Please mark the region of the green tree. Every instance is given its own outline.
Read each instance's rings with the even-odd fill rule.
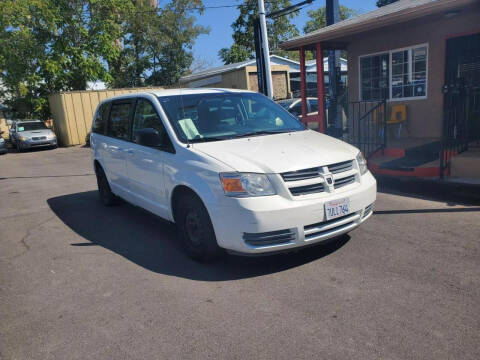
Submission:
[[[6,103],[11,106],[22,116],[48,117],[49,113],[47,97],[49,93],[65,90],[85,90],[88,81],[109,80],[109,74],[105,67],[105,61],[118,55],[119,49],[115,42],[121,31],[121,15],[132,3],[128,0],[5,0],[0,3],[0,80],[4,86],[3,96]]]
[[[229,64],[234,63],[241,62],[246,60],[252,58],[252,52],[245,47],[235,43],[229,48],[223,48],[219,50],[219,56],[225,64]]]
[[[180,77],[188,73],[190,67],[193,61],[192,49],[196,38],[201,34],[208,34],[210,29],[199,25],[195,25],[195,17],[191,15],[189,8],[202,8],[202,0],[172,0],[169,5],[165,6],[158,20],[158,29],[164,34],[163,41],[160,40],[160,34],[153,32],[150,37],[149,44],[149,51],[151,59],[151,74],[147,79],[146,83],[152,85],[172,85],[177,83]]]
[[[238,6],[240,13],[236,20],[231,26],[233,30],[233,36],[234,44],[229,48],[224,48],[219,51],[219,56],[225,64],[243,61],[254,58],[255,47],[254,42],[254,22],[258,15],[258,11],[257,0],[244,0],[242,5]],[[298,30],[295,25],[290,22],[294,17],[298,15],[296,11],[288,15],[279,17],[273,20],[267,20],[267,30],[269,41],[270,53],[288,57],[290,56],[290,52],[284,51],[278,48],[279,43],[299,34]],[[291,5],[290,0],[280,0],[265,3],[265,10],[267,14],[284,8]]]
[[[397,1],[399,0],[377,0],[376,4],[378,8],[379,7],[380,7],[391,4],[392,3]]]
[[[100,80],[112,86],[170,85],[176,83],[179,77],[188,70],[192,62],[191,49],[197,36],[209,30],[195,25],[194,9],[202,8],[202,0],[171,0],[160,9],[155,0],[1,0],[0,5],[0,77],[2,102],[16,110],[16,116],[48,118],[48,93],[69,90],[85,90],[88,82]]]
[[[149,85],[171,85],[177,83],[179,78],[187,72],[193,62],[192,48],[196,38],[201,34],[208,33],[209,29],[195,24],[195,19],[191,14],[191,8],[202,9],[202,0],[173,0],[161,8],[152,7],[151,0],[137,0],[133,9],[126,18],[123,36],[118,41],[121,45],[121,51],[118,57],[109,62],[109,68],[112,75],[111,87],[131,87]]]
[[[307,12],[309,19],[306,23],[303,29],[304,33],[308,33],[319,29],[327,26],[326,21],[326,7],[322,7],[316,10],[311,10]],[[340,20],[344,20],[356,15],[357,13],[356,11],[347,7],[340,5],[339,10],[339,14]]]

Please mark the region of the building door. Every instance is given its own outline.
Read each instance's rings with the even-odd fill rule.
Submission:
[[[450,159],[454,155],[467,150],[471,147],[480,147],[480,34],[469,35],[447,39],[444,95],[444,116],[442,150],[442,171],[448,168]]]

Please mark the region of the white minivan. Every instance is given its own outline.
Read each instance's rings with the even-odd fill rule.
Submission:
[[[290,250],[322,242],[351,231],[372,215],[376,194],[376,181],[369,171],[362,153],[356,148],[344,142],[306,128],[298,119],[263,95],[247,91],[216,89],[174,89],[132,94],[110,98],[100,103],[94,116],[91,132],[92,158],[102,202],[107,206],[115,203],[121,198],[176,224],[186,251],[193,258],[199,260],[211,260],[224,251],[240,254],[262,254]]]

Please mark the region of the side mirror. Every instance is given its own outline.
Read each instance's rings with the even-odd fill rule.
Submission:
[[[151,147],[160,147],[163,145],[162,142],[162,138],[158,132],[158,131],[152,128],[143,128],[145,129],[141,129],[134,131],[134,141],[138,144]]]

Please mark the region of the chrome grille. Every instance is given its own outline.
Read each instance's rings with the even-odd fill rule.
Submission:
[[[353,183],[355,182],[355,175],[351,175],[343,178],[337,179],[335,179],[334,186],[335,189],[337,189]]]
[[[330,172],[333,174],[335,174],[351,170],[353,169],[353,161],[351,160],[347,161],[334,164],[328,165],[329,172]]]
[[[38,141],[39,140],[46,140],[46,136],[42,136],[40,137],[32,137],[32,140]]]
[[[316,183],[318,184],[314,184],[290,188],[290,191],[293,196],[306,195],[306,194],[319,193],[324,191],[324,185],[321,183]]]
[[[287,172],[280,174],[285,182],[293,181],[297,181],[309,179],[319,177],[319,174],[323,172],[323,167],[313,167],[315,168],[302,169],[302,170]],[[351,170],[353,169],[353,160],[327,165],[328,171],[333,174],[335,174]]]
[[[269,232],[257,233],[244,233],[243,238],[246,243],[253,246],[262,246],[279,244],[291,242],[291,241],[295,240],[295,232],[291,229],[284,229],[286,230],[281,230]]]
[[[353,213],[338,218],[310,225],[304,227],[305,241],[314,240],[330,235],[335,232],[343,230],[354,225],[356,221],[360,218],[360,213]]]
[[[309,179],[320,178],[325,168],[325,173],[339,174],[345,172],[353,170],[353,160],[345,161],[324,166],[305,169],[281,173],[282,179],[286,182],[295,182]],[[318,193],[326,191],[323,181],[319,179],[320,183],[296,186],[289,186],[289,191],[293,196],[297,196]],[[355,182],[355,175],[352,175],[334,180],[334,188],[336,189],[350,184]]]
[[[314,167],[316,168],[312,168],[295,171],[282,173],[281,175],[284,181],[288,182],[291,181],[296,181],[314,178],[319,177],[319,173],[322,171],[322,167]]]

